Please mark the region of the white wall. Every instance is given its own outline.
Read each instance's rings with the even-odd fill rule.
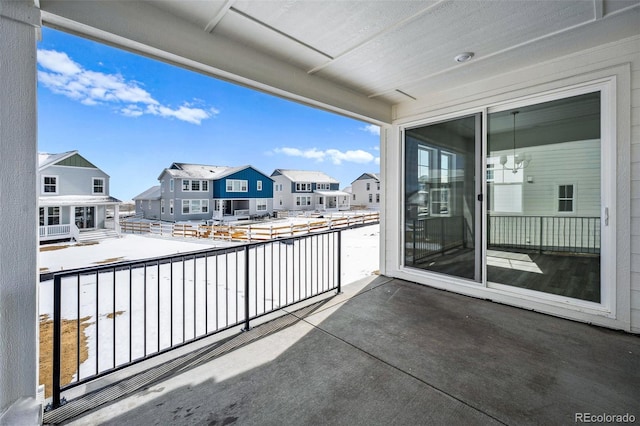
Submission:
[[[385,129],[382,145],[384,152],[384,182],[387,199],[384,208],[384,270],[386,274],[478,297],[483,297],[556,315],[640,333],[640,35],[632,38],[574,54],[566,57],[446,91],[434,93],[426,99],[401,104],[394,107],[394,124]],[[444,279],[401,268],[400,220],[401,216],[402,194],[396,188],[402,188],[401,171],[402,160],[400,130],[404,124],[480,111],[484,108],[503,104],[525,98],[594,82],[605,81],[612,89],[612,96],[603,100],[603,111],[605,122],[610,115],[613,120],[612,137],[603,143],[615,144],[611,149],[615,171],[604,169],[603,173],[611,177],[615,190],[609,191],[603,187],[603,193],[615,201],[610,207],[610,224],[615,230],[614,246],[608,249],[613,264],[611,274],[615,283],[615,294],[606,295],[612,309],[610,313],[568,306],[543,296],[537,297],[513,293],[497,288],[486,288],[453,279]]]
[[[381,189],[378,189],[378,182],[374,179],[362,179],[352,182],[352,194],[355,194],[355,200],[351,197],[351,206],[358,206],[365,205],[370,208],[373,207],[379,208],[380,203],[376,203],[376,194],[381,194]],[[369,190],[365,189],[368,182],[371,185]],[[372,196],[372,202],[369,202],[369,194],[373,195]]]
[[[37,298],[37,227],[38,223],[36,178],[37,162],[36,78],[36,28],[39,24],[39,11],[26,2],[14,2],[0,0],[0,163],[0,253],[0,424],[36,424],[39,420],[39,410],[28,411],[29,417],[20,417],[26,406],[36,408],[35,400],[37,380],[38,335],[37,330],[38,311]]]

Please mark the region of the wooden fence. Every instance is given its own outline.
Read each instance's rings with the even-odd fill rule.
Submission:
[[[204,238],[218,240],[243,242],[266,241],[279,238],[287,238],[317,232],[335,229],[355,227],[379,222],[379,212],[368,213],[341,217],[323,218],[311,218],[305,223],[296,223],[278,224],[277,222],[242,225],[219,225],[185,224],[161,222],[121,221],[121,232],[135,234],[149,234],[165,236],[188,238]]]

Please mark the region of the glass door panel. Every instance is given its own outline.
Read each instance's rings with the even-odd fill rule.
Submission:
[[[598,92],[488,114],[487,180],[487,251],[486,255],[487,281],[595,302],[601,302],[600,275],[601,148],[600,93]]]
[[[75,222],[76,226],[80,229],[91,229],[95,228],[95,207],[75,207]]]
[[[480,249],[478,230],[477,182],[476,178],[478,150],[481,145],[481,114],[470,116],[405,130],[404,204],[405,208],[404,223],[404,265],[412,267],[480,281]]]

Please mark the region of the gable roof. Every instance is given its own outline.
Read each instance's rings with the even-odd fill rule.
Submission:
[[[281,175],[284,176],[293,182],[330,183],[339,183],[339,181],[329,176],[322,172],[318,171],[292,170],[284,169],[276,169],[270,176],[277,176]]]
[[[138,200],[157,200],[161,198],[161,189],[160,185],[156,185],[151,187],[145,191],[134,197],[132,199],[137,201]]]
[[[374,179],[374,180],[379,182],[380,180],[380,174],[378,173],[363,173],[363,174],[353,181],[352,183],[357,181],[360,180]]]
[[[159,180],[165,173],[175,178],[187,178],[213,180],[218,180],[246,169],[250,168],[267,177],[270,177],[249,165],[238,166],[234,167],[228,166],[219,166],[198,164],[180,163],[173,162],[171,166],[163,171],[158,178]]]
[[[38,162],[39,170],[42,170],[52,165],[63,163],[69,163],[63,165],[99,169],[76,151],[76,150],[60,153],[38,153]]]

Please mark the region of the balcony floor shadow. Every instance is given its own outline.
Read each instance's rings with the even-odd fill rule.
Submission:
[[[317,310],[307,311],[288,327],[186,371],[153,384],[141,391],[72,420],[71,424],[80,424],[265,425],[331,424],[336,425],[410,424],[566,424],[575,422],[576,413],[632,414],[639,418],[640,382],[640,337],[463,296],[400,280],[380,277],[363,283],[346,286],[344,295],[337,296]]]

